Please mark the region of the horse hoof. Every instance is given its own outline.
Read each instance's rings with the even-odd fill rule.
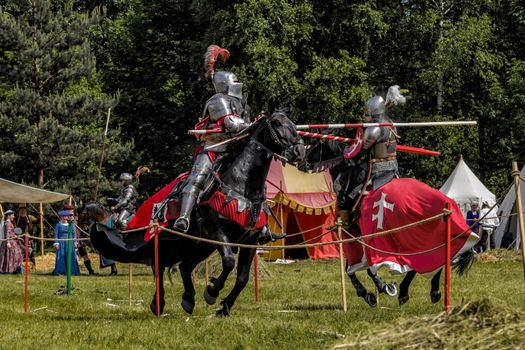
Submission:
[[[182,299],[181,305],[184,311],[187,313],[191,315],[193,312],[195,305],[194,301],[193,303],[184,299]]]
[[[373,308],[377,306],[377,300],[374,294],[369,292],[369,293],[366,294],[364,298],[368,305]]]
[[[210,286],[207,286],[205,289],[204,294],[204,298],[207,304],[210,305],[214,305],[216,302],[216,295],[215,297],[210,294],[209,290]]]
[[[223,308],[218,310],[217,309],[216,316],[219,317],[229,317],[230,315],[229,311],[227,309]]]
[[[387,295],[392,297],[396,296],[398,292],[397,288],[395,284],[391,283],[392,284],[386,284],[384,290],[384,291]]]
[[[157,314],[156,303],[155,299],[151,302],[150,307],[150,309],[152,313],[156,316]],[[161,299],[160,306],[160,315],[162,315],[165,304],[164,300]]]
[[[401,306],[408,302],[409,298],[409,296],[407,295],[403,297],[399,297],[398,299],[400,307]]]
[[[441,297],[441,293],[438,289],[438,291],[431,291],[430,295],[432,304],[433,303],[436,303],[440,301]]]

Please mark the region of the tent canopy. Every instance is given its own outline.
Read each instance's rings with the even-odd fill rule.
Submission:
[[[24,185],[0,178],[0,202],[15,203],[51,203],[61,201],[69,198],[71,195],[48,191],[37,188]]]
[[[496,197],[492,192],[488,190],[467,165],[461,156],[461,158],[454,170],[440,190],[443,193],[456,201],[464,213],[468,212],[471,202],[477,202],[481,205],[482,202],[487,201],[489,205],[495,204]]]
[[[328,227],[334,226],[336,206],[336,196],[332,189],[332,180],[329,172],[317,173],[304,173],[289,165],[285,166],[275,160],[271,165],[266,182],[267,190],[267,198],[270,199],[270,204],[283,227],[282,231],[273,218],[269,218],[270,228],[275,232],[285,232],[290,235],[285,238],[285,244],[290,244],[326,242],[337,240],[336,233],[328,231]],[[286,254],[292,254],[314,259],[337,258],[339,254],[336,244],[316,247],[310,247],[303,251],[304,254],[296,250],[292,251],[286,251]],[[285,250],[269,252],[268,259],[285,258]]]
[[[289,206],[293,209],[300,213],[304,212],[309,215],[319,215],[323,213],[327,214],[335,209],[336,203],[336,197],[332,189],[332,180],[329,172],[327,171],[320,173],[305,173],[290,165],[284,166],[278,161],[273,161],[270,167],[266,182],[267,190],[267,198],[272,199],[276,202]]]

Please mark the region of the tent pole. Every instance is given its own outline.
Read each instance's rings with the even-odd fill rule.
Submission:
[[[4,212],[2,204],[0,202],[0,214],[2,217],[3,219]]]
[[[41,202],[40,204],[39,210],[40,214],[40,235],[41,241],[40,239],[41,245],[41,255],[43,258],[44,254],[44,234],[43,215],[43,205]]]
[[[519,227],[521,240],[522,250],[522,259],[524,271],[524,278],[525,276],[525,226],[523,216],[523,212],[521,196],[520,187],[520,173],[517,162],[513,160],[512,165],[512,173],[514,180],[516,196],[517,210],[519,223]]]
[[[128,266],[129,266],[128,275],[128,289],[129,305],[131,308],[132,304],[132,263],[129,263]]]
[[[281,221],[280,233],[283,234],[284,232],[284,208],[282,203],[279,203],[280,211],[280,223]],[[281,259],[285,260],[285,250],[284,247],[281,251]],[[286,239],[285,238],[283,242],[284,244],[282,245],[285,245],[285,242]]]

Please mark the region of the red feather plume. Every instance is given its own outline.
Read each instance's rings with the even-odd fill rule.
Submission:
[[[230,55],[230,52],[226,49],[222,48],[217,45],[210,45],[207,49],[204,58],[204,65],[206,72],[206,77],[214,76],[215,68],[215,64],[219,56],[221,56],[223,62],[226,62]]]

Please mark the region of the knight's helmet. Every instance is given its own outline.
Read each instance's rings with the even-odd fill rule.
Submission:
[[[128,186],[128,185],[132,184],[133,180],[133,175],[129,173],[121,173],[119,179],[121,181],[123,185]]]
[[[406,102],[406,98],[402,95],[402,91],[409,91],[407,90],[400,90],[400,88],[397,84],[393,86],[389,87],[386,97],[386,101],[380,96],[374,96],[367,101],[365,105],[365,115],[364,113],[365,122],[380,121],[384,120],[387,116],[386,112],[389,107],[400,104],[404,104]]]
[[[219,56],[221,57],[223,62],[226,62],[230,54],[228,50],[215,45],[210,45],[207,49],[204,59],[204,63],[206,71],[206,76],[211,77],[216,93],[223,93],[237,98],[242,100],[242,90],[243,84],[239,81],[234,73],[226,71],[221,71],[215,72],[215,64]]]

